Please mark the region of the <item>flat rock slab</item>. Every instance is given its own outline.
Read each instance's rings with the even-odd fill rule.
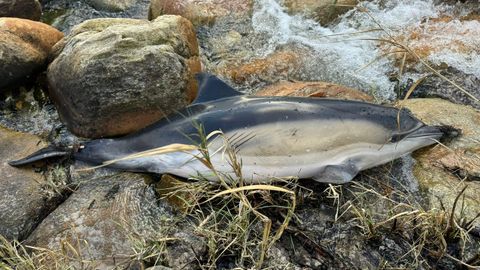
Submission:
[[[48,71],[48,80],[51,86],[50,93],[58,109],[61,118],[72,132],[79,136],[93,138],[126,134],[138,130],[183,107],[196,96],[197,85],[193,75],[201,70],[198,55],[198,45],[192,24],[187,20],[179,16],[168,15],[160,17],[151,22],[143,20],[129,19],[96,19],[86,21],[74,28],[71,34],[66,37],[63,44],[59,43],[55,48],[58,55],[50,65]]]
[[[34,72],[46,67],[47,58],[53,45],[63,37],[63,34],[54,28],[46,24],[25,19],[11,18],[0,18],[0,91],[6,86],[16,82],[28,76]]]
[[[467,219],[473,219],[480,211],[480,167],[480,112],[472,107],[456,104],[440,99],[410,99],[402,104],[421,120],[430,125],[449,125],[462,130],[462,135],[443,145],[437,145],[433,148],[417,151],[414,156],[417,161],[412,172],[419,182],[420,189],[426,196],[432,207],[441,209],[442,205],[448,209],[452,207],[456,197],[464,187],[468,185],[456,211],[459,217],[463,215]],[[480,224],[480,220],[477,219],[476,224]],[[461,203],[465,207],[462,211]]]
[[[204,246],[199,238],[192,234],[192,229],[179,225],[178,220],[183,216],[177,216],[166,202],[158,199],[152,187],[145,185],[146,176],[132,173],[117,173],[105,177],[91,178],[83,183],[68,199],[46,218],[42,222],[27,240],[27,244],[59,251],[62,245],[71,244],[78,253],[77,257],[90,261],[89,266],[96,269],[111,269],[116,266],[125,267],[135,262],[137,258],[135,251],[139,252],[143,249],[157,245],[161,255],[158,263],[178,269],[184,265],[190,263],[194,254],[190,246],[194,246],[195,251],[201,253]],[[71,259],[71,266],[78,266],[79,260]]]
[[[40,222],[44,215],[46,194],[42,191],[42,184],[45,184],[45,180],[42,174],[36,173],[30,168],[21,169],[12,167],[6,163],[10,160],[17,159],[25,156],[41,148],[47,144],[38,137],[32,135],[16,132],[0,127],[0,234],[9,239],[24,239],[35,227]]]

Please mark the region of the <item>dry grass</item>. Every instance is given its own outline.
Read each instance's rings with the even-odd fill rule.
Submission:
[[[299,188],[294,181],[275,179],[277,185],[260,184],[245,185],[241,172],[241,162],[238,158],[228,140],[220,131],[205,135],[201,126],[198,126],[201,142],[198,149],[202,155],[197,157],[215,175],[219,184],[213,185],[206,179],[199,177],[196,182],[182,184],[169,192],[164,196],[183,198],[184,208],[191,218],[197,234],[206,239],[208,252],[207,258],[197,258],[205,263],[201,266],[206,269],[215,269],[221,261],[230,260],[240,267],[261,269],[270,246],[279,239],[293,216],[297,201],[294,190]],[[208,150],[209,139],[217,136],[224,140],[223,148],[218,150],[226,157],[234,172],[234,176],[218,171],[211,161],[212,154]],[[276,228],[272,228],[272,219],[281,220]]]
[[[470,269],[478,269],[479,265],[474,266],[468,263],[472,258],[460,258],[455,254],[451,254],[449,247],[453,245],[458,246],[459,254],[463,254],[467,244],[473,240],[469,234],[473,227],[474,220],[480,216],[480,212],[474,219],[467,220],[460,210],[460,215],[454,215],[458,207],[465,207],[462,202],[466,187],[460,191],[450,210],[443,209],[425,209],[413,199],[412,194],[406,194],[396,191],[385,195],[377,191],[374,187],[359,183],[354,181],[350,186],[329,186],[326,191],[337,206],[337,219],[340,223],[344,220],[354,220],[359,228],[367,239],[381,238],[382,235],[396,235],[407,241],[412,246],[410,250],[396,260],[405,260],[409,262],[408,269],[431,268],[428,261],[439,260],[444,257],[449,259]],[[391,268],[388,261],[378,267],[382,269]]]

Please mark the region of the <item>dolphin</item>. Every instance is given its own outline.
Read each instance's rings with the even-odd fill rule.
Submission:
[[[293,97],[264,97],[248,96],[234,89],[213,75],[202,73],[197,75],[199,94],[191,105],[135,133],[119,138],[98,139],[87,142],[73,154],[73,158],[93,165],[97,165],[148,150],[175,144],[200,144],[199,125],[206,135],[221,130],[241,164],[241,177],[245,183],[259,183],[281,178],[304,178],[330,183],[346,183],[353,179],[359,172],[391,161],[423,147],[436,143],[443,136],[442,127],[425,125],[405,110],[363,102],[317,98]],[[171,174],[186,178],[202,177],[212,181],[219,181],[218,176],[197,157],[202,153],[197,149],[120,160],[107,166],[127,171]],[[232,178],[240,177],[222,151],[218,151],[224,143],[220,135],[208,139],[208,151],[211,155],[210,160],[217,172]],[[20,166],[50,157],[69,155],[69,151],[56,147],[49,147],[20,160],[9,162],[13,166]]]

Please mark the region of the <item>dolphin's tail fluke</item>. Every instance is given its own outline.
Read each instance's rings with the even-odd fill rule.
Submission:
[[[71,157],[75,151],[73,147],[63,147],[52,145],[41,149],[26,157],[21,159],[7,162],[10,165],[16,167],[27,165],[37,162],[53,158]]]

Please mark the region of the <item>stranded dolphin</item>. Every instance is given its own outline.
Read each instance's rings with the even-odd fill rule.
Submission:
[[[358,172],[393,160],[422,147],[433,144],[442,136],[441,127],[428,126],[410,115],[408,111],[363,102],[299,97],[262,97],[246,96],[232,88],[214,76],[202,73],[197,76],[199,83],[199,94],[194,102],[182,110],[146,128],[128,136],[112,139],[98,139],[85,143],[83,148],[73,154],[74,159],[96,165],[144,151],[173,144],[186,144],[199,143],[198,124],[202,126],[206,135],[221,130],[241,161],[241,172],[245,182],[260,182],[279,177],[311,178],[322,182],[343,183],[350,181]],[[214,182],[217,178],[207,166],[194,156],[199,154],[198,149],[123,160],[108,166],[128,171],[141,172],[168,173],[183,177],[195,177],[200,175]],[[231,165],[221,151],[216,151],[223,142],[218,136],[210,139],[208,149],[211,154],[211,162],[219,173],[235,176]],[[24,159],[11,162],[14,167],[49,157],[67,155],[68,151],[52,147],[39,151]]]

